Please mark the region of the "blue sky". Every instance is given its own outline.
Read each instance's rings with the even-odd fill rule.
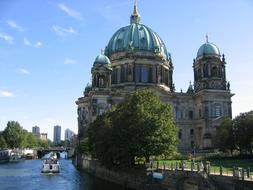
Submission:
[[[62,125],[62,132],[67,128],[77,132],[77,118],[75,101],[81,96],[84,89],[91,77],[90,71],[95,58],[107,44],[114,32],[121,27],[129,24],[129,18],[133,9],[134,0],[106,0],[102,1],[96,0],[90,1],[84,0],[0,0],[0,130],[5,129],[7,121],[12,120],[19,121],[22,126],[30,131],[34,125],[39,125],[41,132],[47,132],[51,140],[53,133],[53,126],[57,124]],[[236,95],[232,98],[233,116],[237,115],[241,112],[252,110],[253,106],[253,76],[252,72],[253,56],[253,0],[190,0],[186,1],[180,0],[176,1],[166,0],[139,0],[137,3],[142,22],[159,34],[165,43],[168,50],[171,54],[174,67],[174,73],[173,78],[177,91],[186,91],[190,81],[193,81],[192,61],[195,57],[198,49],[205,41],[205,35],[209,34],[209,41],[216,44],[221,52],[225,54],[227,63],[227,79],[231,85],[231,91]]]

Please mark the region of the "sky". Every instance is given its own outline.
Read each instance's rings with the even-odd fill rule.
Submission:
[[[11,120],[17,121],[30,132],[35,125],[40,126],[40,131],[48,133],[48,138],[53,139],[53,125],[62,125],[62,139],[64,135],[63,131],[68,128],[77,133],[77,108],[75,101],[83,95],[83,90],[91,78],[91,68],[96,57],[106,46],[113,34],[120,28],[129,24],[129,18],[133,10],[134,0],[90,0],[0,0],[0,131],[6,127],[7,122]],[[141,16],[141,22],[151,28],[160,35],[172,57],[174,68],[173,80],[177,91],[186,91],[190,81],[193,81],[193,60],[196,56],[198,49],[205,41],[206,33],[209,37],[209,41],[217,45],[221,52],[225,54],[227,64],[226,69],[227,79],[230,83],[231,92],[235,94],[232,99],[233,118],[240,113],[252,110],[253,106],[253,71],[252,67],[253,61],[253,0],[179,0],[175,1],[169,0],[137,0],[138,10]]]

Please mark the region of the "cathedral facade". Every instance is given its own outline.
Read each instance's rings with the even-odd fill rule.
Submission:
[[[76,102],[78,109],[78,128],[79,138],[85,136],[86,129],[95,118],[113,105],[123,102],[126,96],[136,90],[143,89],[149,89],[158,94],[163,102],[170,104],[173,108],[176,125],[179,129],[178,137],[179,141],[178,148],[183,151],[189,151],[193,149],[203,149],[212,148],[213,144],[213,139],[216,129],[225,117],[232,117],[231,100],[232,95],[230,91],[230,86],[226,79],[226,71],[225,67],[226,63],[224,55],[221,55],[219,49],[214,43],[207,42],[201,45],[193,62],[194,83],[189,85],[187,92],[176,92],[173,81],[173,63],[164,43],[157,33],[140,22],[140,17],[135,4],[134,10],[130,18],[130,25],[121,28],[114,33],[106,47],[104,52],[97,56],[91,69],[92,79],[92,84],[85,88],[83,97],[78,98]]]

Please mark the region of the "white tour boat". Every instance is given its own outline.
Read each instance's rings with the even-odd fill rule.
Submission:
[[[43,166],[41,172],[44,173],[59,173],[60,171],[60,166],[59,161],[55,158],[57,157],[54,156],[50,157],[50,158],[43,161]]]

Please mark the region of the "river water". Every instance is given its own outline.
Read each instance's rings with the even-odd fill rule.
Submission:
[[[42,164],[42,160],[28,160],[22,161],[18,163],[10,163],[0,164],[0,190],[16,190],[14,189],[23,190],[70,190],[123,190],[124,188],[115,184],[110,183],[91,176],[86,173],[78,171],[72,164],[71,160],[60,159],[61,170],[59,174],[48,175],[41,173]]]

